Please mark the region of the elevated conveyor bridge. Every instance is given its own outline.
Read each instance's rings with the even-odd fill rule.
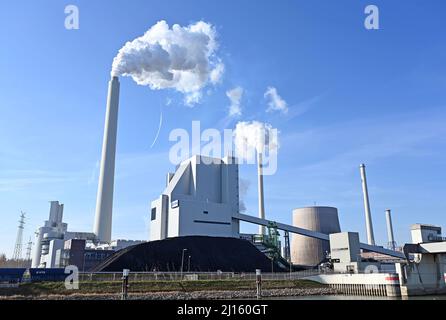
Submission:
[[[259,225],[268,226],[274,224],[279,230],[288,231],[288,232],[322,240],[329,241],[329,235],[322,233],[301,228],[277,222],[248,215],[239,213],[233,215],[233,219],[235,219],[246,222]],[[378,253],[398,258],[405,259],[404,253],[382,248],[384,247],[375,246],[363,243],[360,243],[360,248],[364,250]]]

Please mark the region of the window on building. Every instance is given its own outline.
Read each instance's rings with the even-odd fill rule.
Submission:
[[[208,214],[210,212],[206,211],[203,211],[204,214]]]
[[[151,219],[152,221],[156,219],[156,207],[155,207],[151,209]]]

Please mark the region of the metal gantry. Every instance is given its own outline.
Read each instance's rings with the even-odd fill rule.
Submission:
[[[22,247],[23,233],[25,222],[25,217],[26,213],[22,211],[21,212],[18,229],[13,256],[13,260],[18,261],[22,259]]]
[[[27,242],[26,256],[26,260],[29,261],[31,260],[31,255],[33,242],[32,241],[32,237],[30,237],[28,243]]]

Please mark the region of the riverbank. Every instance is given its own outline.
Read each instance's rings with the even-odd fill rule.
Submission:
[[[140,300],[176,300],[207,299],[233,299],[256,298],[255,282],[243,280],[225,280],[213,281],[143,281],[130,283],[129,294],[129,299]],[[115,282],[81,282],[78,290],[67,290],[63,283],[55,282],[22,284],[17,288],[0,288],[0,299],[27,299],[50,300],[120,300],[121,282]],[[262,285],[262,296],[266,298],[273,297],[324,295],[337,294],[336,290],[315,282],[304,280],[283,280],[281,281],[264,281]]]

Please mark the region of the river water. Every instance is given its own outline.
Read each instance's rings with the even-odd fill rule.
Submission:
[[[393,297],[364,296],[337,295],[314,295],[310,296],[298,296],[276,297],[272,297],[267,299],[276,300],[446,300],[446,295],[436,296],[418,296],[397,298]]]

